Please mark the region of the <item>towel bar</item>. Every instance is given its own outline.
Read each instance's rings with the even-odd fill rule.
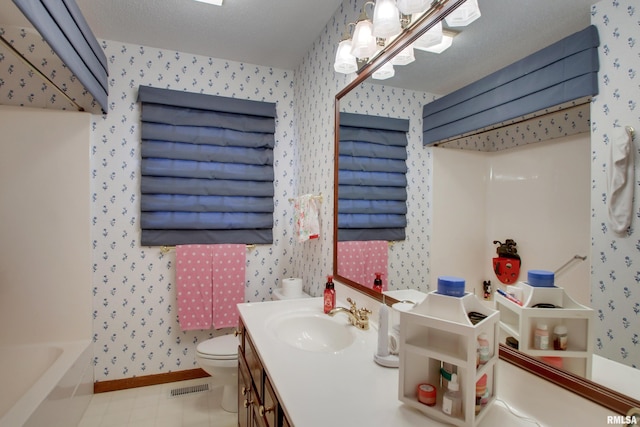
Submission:
[[[172,250],[173,249],[175,249],[175,246],[163,245],[161,246],[160,247],[160,251],[162,255],[166,254]],[[258,246],[255,244],[247,244],[246,246],[247,250],[251,251],[252,250],[256,248]]]

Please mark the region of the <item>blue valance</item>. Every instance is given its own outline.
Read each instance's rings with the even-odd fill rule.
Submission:
[[[106,56],[92,32],[74,0],[13,0],[13,1],[62,61],[73,73],[99,104],[105,114],[107,112],[108,98],[108,68]]]
[[[273,149],[275,145],[275,104],[141,86],[138,95],[141,106],[141,215],[142,245],[151,246],[156,245],[237,243],[254,244],[272,243],[274,195]]]
[[[406,224],[406,204],[407,196],[406,185],[407,134],[409,127],[409,120],[345,113],[340,113],[339,164],[338,187],[338,241],[371,240],[404,240]]]
[[[597,48],[599,44],[599,37],[595,26],[590,26],[461,89],[423,106],[423,143],[427,145],[469,132],[506,121],[550,107],[598,93],[597,73],[599,68]]]

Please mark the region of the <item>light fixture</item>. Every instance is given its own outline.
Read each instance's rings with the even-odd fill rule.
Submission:
[[[397,6],[400,12],[405,15],[410,15],[416,13],[421,13],[425,12],[430,5],[430,2],[427,0],[397,0]]]
[[[348,74],[355,72],[364,64],[377,55],[381,46],[387,46],[406,29],[410,27],[412,22],[417,22],[422,19],[424,14],[436,10],[438,6],[447,2],[440,0],[377,0],[364,2],[357,22],[348,24],[356,26],[351,38],[347,30],[338,46],[334,63],[334,68],[336,72]],[[410,45],[399,52],[388,62],[373,73],[372,77],[376,79],[386,79],[391,77],[395,74],[394,65],[407,65],[415,60],[414,48],[433,53],[441,53],[451,46],[458,31],[443,28],[443,22],[438,20],[433,26]],[[449,27],[466,26],[481,16],[477,0],[465,0],[449,13],[445,20]],[[373,5],[373,23],[367,16],[366,9],[367,5]],[[223,1],[221,0],[197,0],[201,1]]]
[[[399,34],[402,30],[400,20],[400,14],[396,4],[395,0],[376,0],[374,9],[373,22],[373,35],[376,37],[386,39]]]
[[[439,44],[426,48],[422,48],[421,50],[434,53],[441,53],[450,47],[453,43],[453,39],[458,33],[454,31],[448,30],[443,30],[443,36],[442,40]]]
[[[388,62],[387,62],[372,74],[372,78],[375,79],[380,80],[384,80],[393,77],[395,74],[395,70],[393,65],[390,61]]]
[[[357,64],[356,57],[351,54],[352,46],[351,37],[349,31],[350,26],[355,26],[355,23],[349,23],[345,29],[341,41],[338,46],[334,63],[334,70],[339,73],[348,74],[356,72],[358,68]]]
[[[352,39],[352,47],[351,54],[357,58],[369,58],[376,52],[376,40],[373,34],[373,26],[371,22],[367,17],[365,9],[368,4],[374,4],[374,2],[368,1],[362,7],[361,12],[356,24]]]
[[[390,62],[394,65],[398,65],[400,66],[409,64],[415,60],[414,49],[413,51],[414,44],[412,43],[394,56]],[[389,42],[393,41],[397,36],[392,38]]]
[[[441,43],[443,39],[443,33],[442,22],[440,21],[430,29],[424,34],[417,39],[414,44],[414,48],[422,50],[426,50]]]
[[[221,6],[223,2],[223,0],[194,0],[196,1],[213,5]]]
[[[449,15],[445,19],[448,26],[453,27],[466,26],[468,25],[480,17],[481,15],[477,0],[467,0],[459,6]]]

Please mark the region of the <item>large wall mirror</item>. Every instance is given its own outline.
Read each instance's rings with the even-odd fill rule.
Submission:
[[[526,269],[562,270],[562,285],[579,302],[589,306],[593,279],[590,272],[591,255],[590,160],[589,99],[575,101],[561,113],[573,123],[581,123],[574,132],[563,132],[555,139],[498,151],[460,150],[464,144],[480,143],[500,131],[483,132],[475,141],[457,139],[437,147],[423,147],[421,138],[423,105],[475,81],[590,25],[592,0],[515,4],[507,0],[480,0],[482,17],[467,27],[460,28],[451,47],[440,55],[416,50],[414,63],[395,67],[395,76],[385,80],[372,79],[373,73],[459,5],[463,1],[446,1],[414,23],[376,57],[361,67],[351,83],[336,96],[336,135],[334,217],[334,275],[342,282],[380,300],[383,296],[361,279],[341,274],[338,235],[339,136],[340,114],[345,113],[408,119],[407,176],[408,187],[406,240],[389,245],[387,286],[389,290],[415,290],[426,292],[435,289],[435,278],[440,275],[454,275],[467,278],[467,290],[482,295],[484,279],[490,279],[498,287],[499,282],[492,269],[491,257],[496,251],[492,240],[516,239],[523,260],[520,280],[526,280]],[[591,378],[551,367],[535,358],[501,345],[502,358],[620,413],[640,404],[631,391],[604,386]],[[567,176],[560,178],[564,187],[548,191],[549,198],[538,195],[515,195],[522,189],[511,185],[539,173],[528,169],[527,163],[537,162],[537,155],[551,169],[550,175],[571,163]],[[500,129],[513,140],[513,133],[524,134],[524,129],[547,120],[555,127],[555,117],[547,116]],[[521,225],[524,221],[515,220],[531,211],[528,201],[535,205],[545,229]],[[504,178],[497,190],[487,195],[485,183],[487,174]],[[640,348],[630,358],[639,366]],[[492,211],[488,206],[500,206]],[[397,299],[387,298],[388,303]]]

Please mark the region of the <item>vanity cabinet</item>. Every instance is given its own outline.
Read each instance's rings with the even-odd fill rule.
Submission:
[[[500,313],[501,340],[512,337],[518,340],[518,349],[524,353],[539,358],[557,357],[561,360],[547,359],[545,361],[558,367],[560,363],[563,369],[583,377],[590,379],[593,348],[594,344],[592,330],[593,310],[576,302],[560,287],[534,287],[524,282],[520,282],[513,286],[519,289],[522,294],[522,306],[497,293],[495,295],[496,308]],[[554,350],[552,337],[554,328],[560,325],[567,327],[567,350]],[[543,324],[547,325],[549,337],[547,349],[538,349],[535,345],[535,336],[534,332],[538,324]],[[541,308],[533,306],[543,303],[554,305],[558,308]]]
[[[496,398],[498,347],[498,327],[499,313],[481,302],[473,294],[466,294],[462,297],[452,297],[430,292],[423,302],[415,306],[412,310],[400,313],[400,364],[398,396],[401,401],[410,406],[419,410],[433,419],[458,426],[475,426],[481,421]],[[453,416],[443,413],[443,397],[447,389],[440,370],[444,367],[455,370],[457,374],[462,403],[461,415]],[[418,400],[418,386],[426,383],[436,388],[436,403],[429,407]],[[489,344],[489,358],[485,363],[477,365],[478,338],[482,333],[486,334]],[[476,383],[484,379],[486,374],[486,393],[483,406],[476,412]],[[474,324],[469,317],[470,312],[480,313],[485,318]]]
[[[243,322],[240,320],[239,329],[241,337],[238,355],[238,426],[243,427],[287,427],[291,426],[280,403],[267,373]]]

